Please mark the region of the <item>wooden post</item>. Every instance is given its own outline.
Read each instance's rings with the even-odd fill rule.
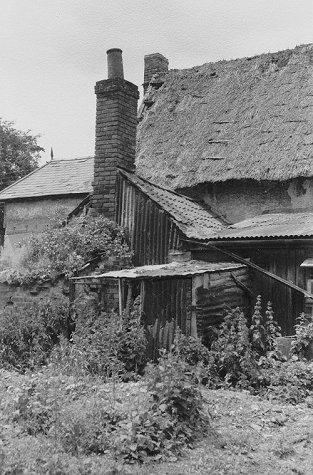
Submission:
[[[196,338],[198,336],[197,327],[197,317],[196,310],[197,300],[196,298],[197,276],[196,276],[192,278],[192,287],[191,291],[192,295],[192,304],[191,319],[191,323],[190,334],[191,336]]]
[[[122,279],[120,278],[118,279],[119,295],[119,313],[121,317],[123,310],[123,294]]]

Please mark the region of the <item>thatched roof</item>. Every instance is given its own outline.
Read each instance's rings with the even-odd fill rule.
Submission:
[[[164,85],[157,90],[151,87],[145,100],[149,108],[144,112],[138,134],[137,169],[139,175],[163,185],[176,189],[193,186],[198,183],[224,181],[231,179],[280,180],[313,176],[313,45],[305,45],[281,52],[265,54],[256,57],[211,63],[185,70],[172,70],[166,75]]]

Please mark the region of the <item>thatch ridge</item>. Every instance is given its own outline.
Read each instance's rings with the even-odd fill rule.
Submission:
[[[190,187],[199,183],[224,181],[234,179],[275,180],[283,181],[292,178],[313,176],[313,45],[302,45],[293,49],[246,58],[206,64],[189,69],[168,71],[161,88],[148,90],[149,108],[145,111],[138,130],[137,171],[141,176],[173,189]]]

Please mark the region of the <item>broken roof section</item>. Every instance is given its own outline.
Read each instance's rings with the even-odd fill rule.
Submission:
[[[304,212],[286,212],[265,214],[250,218],[232,225],[219,234],[216,238],[224,240],[225,239],[269,238],[298,237],[309,237],[313,236],[313,212],[306,211]]]
[[[313,176],[313,45],[302,45],[294,49],[247,58],[211,63],[185,70],[172,70],[167,73],[162,87],[149,93],[151,97],[150,106],[146,111],[138,129],[137,173],[143,177],[173,189],[191,187],[199,183],[224,181],[233,179],[278,180]]]
[[[0,192],[0,201],[29,198],[60,195],[87,194],[92,193],[92,187],[94,160],[92,157],[67,160],[52,160],[11,185]]]
[[[223,219],[207,207],[189,198],[176,193],[147,181],[132,173],[127,172],[124,170],[120,170],[121,175],[123,176],[152,200],[155,202],[174,219],[176,224],[180,230],[184,233],[186,237],[198,239],[209,239],[213,237],[219,232],[225,228],[226,224]]]
[[[191,260],[192,261],[180,262],[173,262],[168,264],[154,265],[149,265],[115,271],[111,271],[98,275],[95,274],[88,276],[73,278],[74,282],[111,278],[144,279],[174,277],[185,277],[207,273],[211,273],[235,270],[241,268],[245,268],[246,266],[242,264],[238,264],[230,262],[216,262],[212,263],[203,261]]]

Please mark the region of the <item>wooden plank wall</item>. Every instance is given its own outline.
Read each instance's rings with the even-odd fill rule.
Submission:
[[[242,308],[245,314],[249,313],[251,304],[250,298],[250,294],[236,283],[233,276],[248,288],[250,287],[250,276],[247,268],[242,268],[231,271],[223,271],[200,275],[193,278],[192,292],[193,294],[193,301],[196,305],[197,332],[205,344],[209,343],[211,332],[210,327],[219,325],[222,321],[226,310],[238,307]]]
[[[151,358],[155,360],[158,356],[160,348],[164,348],[169,349],[172,345],[176,329],[179,327],[183,333],[189,335],[191,330],[191,278],[172,278],[168,279],[148,280],[144,281],[144,289],[142,297],[142,306],[144,317],[144,323],[147,329],[148,341],[148,353]]]
[[[290,244],[281,243],[278,240],[277,243],[259,243],[236,246],[236,243],[230,243],[225,249],[250,260],[264,269],[292,282],[306,290],[306,279],[310,277],[310,270],[306,270],[300,267],[301,264],[306,258],[313,257],[313,247],[311,242],[298,244],[291,241]],[[288,335],[294,334],[294,325],[298,316],[305,309],[304,297],[299,293],[268,277],[258,272],[254,271],[251,274],[251,286],[254,296],[254,302],[256,296],[261,294],[263,302],[272,301],[275,317],[282,329],[283,334]],[[198,259],[211,260],[213,253],[217,260],[227,260],[225,255],[223,259],[223,254],[203,249],[193,252],[193,257]]]
[[[122,176],[118,176],[117,186],[118,186],[117,196],[119,200],[117,204],[117,223],[128,229],[132,248],[134,252],[134,257],[133,262],[135,266],[156,264],[160,264],[168,262],[168,254],[171,249],[179,249],[181,245],[181,241],[182,233],[172,220],[170,216],[155,203]]]
[[[288,287],[277,281],[275,281],[267,276],[255,271],[253,273],[253,292],[255,296],[260,295],[262,296],[263,308],[264,312],[268,301],[271,301],[275,316],[275,318],[282,330],[283,335],[294,335],[294,326],[296,322],[296,318],[304,311],[304,295]]]
[[[306,290],[306,280],[309,272],[300,267],[301,263],[308,257],[313,257],[313,246],[309,243],[301,247],[291,243],[290,245],[276,245],[272,247],[259,246],[253,248],[232,250],[232,251],[244,256],[250,255],[251,261],[263,268],[281,277],[294,283],[300,287]],[[270,300],[273,304],[276,319],[281,327],[284,335],[290,335],[294,334],[294,326],[297,318],[304,309],[304,299],[303,295],[272,279],[257,272],[253,272],[253,288],[254,294],[261,294],[264,303]]]

